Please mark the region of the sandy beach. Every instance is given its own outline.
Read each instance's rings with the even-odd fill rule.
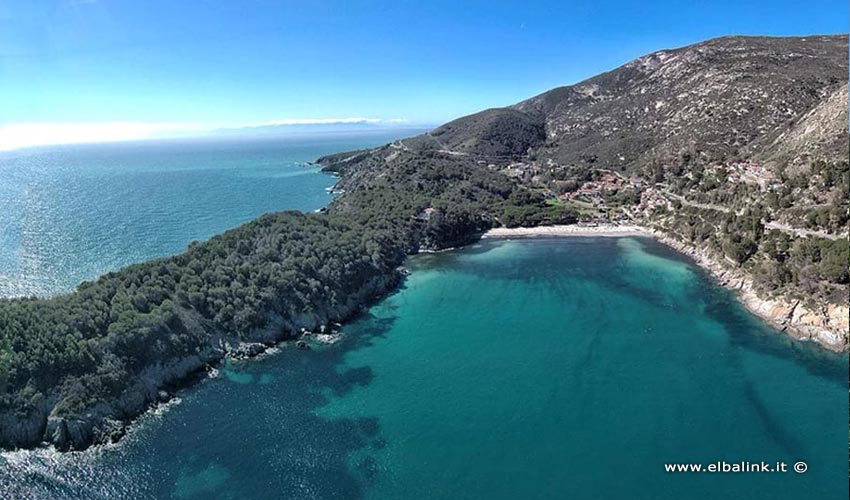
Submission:
[[[505,228],[504,227],[491,229],[483,234],[482,238],[513,238],[546,237],[587,236],[596,236],[600,237],[611,236],[654,236],[652,232],[640,226],[630,225],[601,224],[596,226],[564,225],[529,227]]]

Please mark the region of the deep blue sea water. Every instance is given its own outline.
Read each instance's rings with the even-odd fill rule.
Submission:
[[[312,137],[181,140],[41,148],[0,153],[0,297],[28,295],[46,296],[71,291],[77,284],[132,263],[181,252],[192,240],[203,240],[250,220],[263,213],[286,209],[315,210],[329,203],[331,195],[324,190],[333,184],[333,179],[307,163],[325,154],[382,144],[412,131],[376,132],[365,134],[326,135]]]
[[[0,488],[3,498],[182,499],[550,499],[774,499],[847,498],[847,357],[790,340],[747,313],[729,292],[713,284],[693,263],[652,240],[631,238],[564,238],[514,241],[486,241],[458,251],[412,257],[407,265],[413,272],[399,290],[344,327],[342,341],[303,352],[284,344],[276,352],[251,361],[226,364],[217,376],[185,391],[166,410],[146,415],[122,443],[80,453],[60,454],[47,450],[0,454]],[[808,462],[807,473],[665,474],[664,463],[707,462]]]

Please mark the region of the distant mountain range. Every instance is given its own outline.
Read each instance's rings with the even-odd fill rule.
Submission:
[[[418,131],[430,129],[434,124],[413,123],[406,120],[387,120],[363,118],[354,119],[298,121],[262,124],[261,125],[224,128],[213,130],[209,135],[218,136],[277,136],[323,134],[328,133],[351,133],[396,130],[414,130]]]

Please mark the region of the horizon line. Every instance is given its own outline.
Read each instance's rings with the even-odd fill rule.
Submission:
[[[213,137],[274,128],[279,128],[283,131],[288,127],[354,126],[361,125],[372,126],[372,130],[400,128],[424,128],[433,126],[432,124],[416,123],[403,118],[346,117],[331,118],[288,118],[258,122],[229,124],[223,123],[132,121],[69,122],[25,122],[0,124],[0,151],[10,151],[35,147],[126,142],[172,139]]]

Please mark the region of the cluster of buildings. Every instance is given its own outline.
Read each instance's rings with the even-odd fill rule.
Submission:
[[[670,209],[672,205],[668,198],[664,196],[665,185],[654,185],[641,177],[625,177],[616,171],[601,171],[597,179],[582,183],[578,189],[558,195],[550,190],[548,192],[562,202],[576,202],[587,207],[583,213],[582,219],[589,222],[598,221],[624,221],[650,215],[659,208]],[[501,168],[502,172],[510,177],[533,182],[539,180],[541,172],[539,166],[529,163],[516,162]],[[639,202],[628,202],[621,205],[617,204],[610,206],[606,199],[610,201],[610,195],[625,190],[639,193]],[[765,170],[755,169],[751,166],[746,168],[739,166],[743,171],[760,173]],[[740,179],[741,173],[736,173],[736,178]],[[631,200],[637,200],[636,196]]]
[[[520,162],[516,162],[507,166],[503,171],[507,176],[520,179],[527,182],[530,181],[534,182],[536,180],[540,170],[534,165]]]
[[[559,198],[563,201],[571,201],[580,198],[584,198],[595,204],[603,204],[602,194],[606,192],[616,191],[633,182],[639,182],[635,180],[626,181],[623,177],[616,173],[612,172],[606,172],[599,180],[586,182],[577,190],[563,194]]]
[[[776,188],[781,184],[775,175],[772,170],[757,162],[735,162],[727,165],[716,167],[725,169],[727,181],[731,183],[745,183],[758,185],[761,190],[770,190]]]
[[[637,211],[646,215],[650,214],[658,208],[661,207],[668,209],[672,208],[672,203],[655,188],[649,188],[641,191],[641,200],[636,209]]]
[[[640,192],[640,201],[637,205],[620,207],[619,211],[623,214],[624,218],[629,219],[633,219],[652,215],[658,208],[668,209],[672,209],[672,204],[667,197],[665,197],[661,191],[651,186]]]

